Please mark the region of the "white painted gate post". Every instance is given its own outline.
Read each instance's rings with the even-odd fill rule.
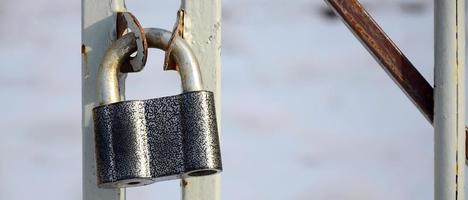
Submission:
[[[182,0],[181,8],[185,10],[183,36],[192,48],[198,59],[201,69],[203,79],[204,89],[215,92],[216,113],[218,122],[218,129],[221,130],[220,122],[221,120],[220,110],[221,106],[220,101],[220,90],[221,86],[220,81],[221,68],[220,66],[221,30],[221,0]],[[185,179],[181,181],[182,191],[182,200],[220,200],[220,175],[213,175],[211,176]]]
[[[464,200],[465,141],[465,98],[464,89],[465,45],[464,12],[464,0],[435,0],[435,26],[435,66],[434,77],[435,81],[434,94],[434,99],[435,157],[434,164],[435,162],[435,191],[434,196],[435,200]]]
[[[102,60],[104,54],[107,49],[116,36],[115,26],[116,22],[115,16],[112,11],[117,9],[116,4],[124,1],[100,0],[82,0],[82,45],[81,49],[82,55],[82,143],[82,190],[83,200],[125,200],[125,189],[99,189],[97,186],[95,158],[94,133],[92,114],[92,108],[97,105],[96,86],[96,77],[98,68]]]

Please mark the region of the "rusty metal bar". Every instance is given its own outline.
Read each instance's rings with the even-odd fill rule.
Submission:
[[[385,33],[373,19],[358,0],[325,0],[329,5],[348,27],[351,31],[374,57],[388,74],[409,98],[416,106],[432,125],[434,121],[434,111],[433,88],[419,72],[409,60]],[[468,135],[468,126],[465,131]],[[468,153],[468,148],[464,150]]]

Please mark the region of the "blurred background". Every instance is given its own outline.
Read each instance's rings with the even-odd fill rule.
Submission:
[[[374,199],[425,200],[433,198],[433,131],[432,127],[337,17],[320,0],[223,0],[222,42],[222,147],[224,171],[222,175],[222,199],[227,200],[255,200],[259,199],[280,200],[359,200]],[[0,89],[1,105],[0,125],[2,136],[0,143],[0,200],[36,199],[59,200],[81,200],[81,108],[80,1],[40,0],[1,0],[0,5],[0,69]],[[433,4],[431,0],[361,0],[369,12],[432,85],[433,81]],[[149,98],[179,93],[180,83],[177,73],[162,71],[163,53],[152,49],[144,72],[129,75],[127,81],[127,99]],[[137,16],[144,27],[159,27],[171,30],[175,21],[179,2],[166,0],[144,1],[126,0],[128,9]],[[180,199],[179,181],[169,181],[127,190],[129,200]]]

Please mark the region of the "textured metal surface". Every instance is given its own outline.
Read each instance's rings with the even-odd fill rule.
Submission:
[[[149,184],[158,181],[184,177],[210,175],[222,171],[218,133],[215,112],[213,93],[208,91],[187,92],[179,95],[146,100],[126,101],[100,106],[94,109],[94,116],[96,136],[96,151],[98,183],[100,187],[129,187]]]

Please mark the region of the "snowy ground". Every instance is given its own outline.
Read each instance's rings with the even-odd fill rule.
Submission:
[[[339,20],[327,17],[323,13],[324,1],[289,0],[223,0],[222,142],[224,171],[222,175],[222,197],[226,200],[288,199],[353,200],[379,199],[384,200],[427,200],[433,197],[433,145],[432,128],[411,103]],[[4,113],[0,117],[2,136],[0,143],[0,200],[42,199],[52,200],[81,200],[81,117],[80,2],[52,0],[2,0],[0,4],[0,70],[0,110]],[[376,19],[431,83],[433,75],[433,1],[403,0],[368,0],[363,2]],[[180,86],[176,73],[162,72],[162,52],[152,51],[144,73],[128,76],[127,95],[129,99],[175,94]],[[138,16],[144,26],[170,29],[175,19],[178,1],[159,1],[127,1],[128,8]],[[172,200],[181,199],[177,180],[128,190],[128,200],[165,199]]]

